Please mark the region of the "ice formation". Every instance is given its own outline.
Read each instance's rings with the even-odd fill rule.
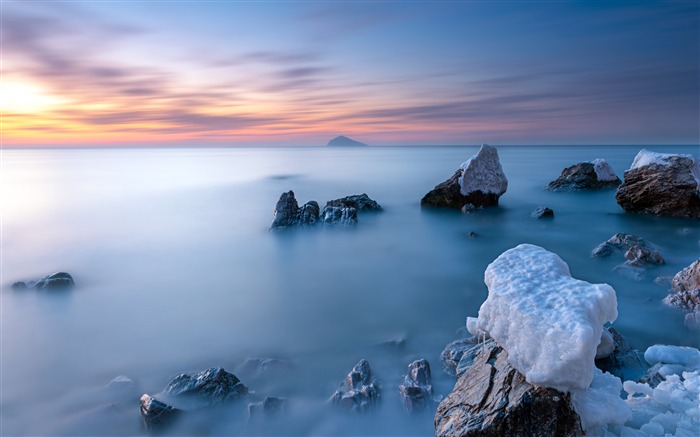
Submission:
[[[609,373],[600,371],[596,367],[591,385],[587,390],[575,391],[572,395],[572,400],[574,407],[580,418],[584,431],[592,428],[610,424],[615,424],[622,425],[632,417],[630,408],[620,396],[623,386],[619,378]]]
[[[468,321],[468,329],[474,336],[490,335],[507,351],[510,364],[524,375],[528,382],[566,392],[588,389],[593,380],[594,358],[599,344],[604,322],[613,321],[617,318],[617,304],[615,292],[608,284],[593,284],[572,278],[567,264],[557,255],[537,246],[522,244],[503,253],[486,268],[485,281],[489,291],[488,299],[482,304],[477,319]]]
[[[596,175],[597,179],[600,181],[613,181],[618,179],[618,178],[609,164],[603,159],[598,158],[592,161]]]
[[[700,163],[696,160],[692,154],[667,154],[654,152],[644,149],[642,149],[635,157],[629,170],[653,164],[665,166],[670,164],[670,159],[674,157],[678,157],[690,159],[693,163],[691,170],[691,173],[698,185],[698,190],[700,190]]]
[[[484,193],[493,193],[500,196],[507,190],[508,182],[501,166],[496,148],[483,143],[477,154],[473,156],[459,167],[464,171],[459,178],[460,192],[464,197],[476,191],[480,191]]]

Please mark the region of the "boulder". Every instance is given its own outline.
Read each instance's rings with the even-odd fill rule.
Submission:
[[[471,204],[475,207],[488,206],[497,206],[499,197],[507,191],[508,182],[501,166],[496,148],[483,144],[478,153],[461,165],[454,175],[426,194],[421,201],[421,207],[439,207],[460,209],[467,204]]]
[[[423,358],[412,362],[408,366],[408,373],[404,375],[403,382],[399,387],[400,395],[405,409],[410,414],[424,410],[432,401],[433,392],[429,362]]]
[[[536,219],[549,218],[553,218],[554,216],[554,211],[548,207],[540,206],[533,211],[532,210],[531,217]]]
[[[621,182],[607,162],[602,159],[597,159],[591,162],[584,162],[565,168],[556,180],[550,182],[544,189],[552,191],[567,191],[594,190],[606,188],[617,187]]]
[[[367,194],[364,193],[359,195],[354,195],[348,196],[338,199],[331,200],[326,203],[326,207],[337,207],[354,208],[358,211],[378,211],[382,210],[381,206],[375,201],[370,198]]]
[[[476,355],[473,365],[458,380],[453,390],[439,405],[434,420],[436,437],[458,436],[462,437],[491,436],[495,437],[550,436],[565,437],[583,435],[579,417],[573,408],[570,395],[551,388],[538,387],[527,382],[524,376],[510,365],[507,354],[497,343],[492,341],[484,344]]]
[[[616,194],[616,201],[624,210],[665,216],[700,219],[700,165],[693,155],[667,154],[657,153],[642,149],[635,158],[629,170],[624,173],[624,182],[619,187]]]
[[[275,207],[273,221],[269,229],[289,227],[298,224],[298,219],[299,207],[293,191],[284,192],[280,197]]]
[[[282,412],[286,407],[286,399],[275,397],[266,397],[263,401],[249,404],[248,408],[249,420],[253,420],[259,418],[274,416]]]
[[[367,411],[375,407],[378,403],[380,395],[380,387],[379,383],[371,374],[371,370],[367,360],[361,359],[353,368],[330,399],[330,403],[338,405],[352,411],[356,411],[360,412]]]
[[[636,267],[643,267],[649,265],[661,265],[666,262],[658,250],[655,245],[633,235],[624,233],[617,233],[605,242],[597,246],[592,252],[592,256],[599,257],[607,257],[617,253],[624,252],[624,258],[627,260],[624,265]]]
[[[195,397],[198,401],[208,404],[221,403],[225,401],[236,399],[248,393],[247,387],[233,374],[227,372],[222,368],[216,367],[194,374],[181,374],[175,377],[167,386],[164,391],[167,394],[174,396],[182,396]]]
[[[357,209],[350,207],[331,207],[325,206],[321,215],[321,219],[324,224],[346,226],[350,226],[357,223]]]
[[[665,303],[682,308],[689,311],[685,318],[685,323],[689,328],[694,329],[700,328],[700,258],[676,274],[671,281],[671,293],[664,300]]]
[[[143,423],[146,428],[150,430],[164,427],[174,419],[181,411],[156,399],[148,394],[143,394],[140,399],[140,412]]]
[[[35,289],[60,289],[73,287],[75,285],[72,277],[69,273],[63,272],[58,272],[47,276],[38,281],[35,285]]]
[[[477,337],[469,337],[456,340],[446,345],[441,354],[440,359],[446,374],[455,375],[457,367],[464,353],[475,346],[478,342]]]

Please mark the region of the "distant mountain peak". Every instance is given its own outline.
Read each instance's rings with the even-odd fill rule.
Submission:
[[[346,136],[341,135],[334,138],[328,142],[327,146],[367,146],[367,144],[359,142],[350,138]]]

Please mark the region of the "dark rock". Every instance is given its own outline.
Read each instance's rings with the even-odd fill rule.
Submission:
[[[363,193],[364,194],[347,196],[339,199],[331,200],[326,203],[326,207],[354,208],[358,211],[378,211],[382,210],[381,206],[375,201],[370,198],[367,194]]]
[[[330,399],[331,403],[339,405],[352,411],[367,411],[375,407],[378,403],[380,395],[380,389],[379,382],[372,376],[368,360],[362,359],[352,370],[342,382],[334,394]]]
[[[462,356],[465,352],[473,347],[478,343],[478,339],[475,337],[468,337],[466,338],[458,339],[446,345],[441,354],[440,359],[444,369],[449,375],[455,375],[456,370]]]
[[[548,207],[540,206],[533,211],[532,210],[531,217],[536,219],[547,218],[553,218],[554,216],[554,211]]]
[[[181,411],[158,400],[147,394],[143,394],[140,399],[140,413],[144,426],[148,429],[159,429],[170,423]]]
[[[476,359],[476,357],[486,345],[495,340],[489,339],[482,342],[478,342],[468,349],[463,352],[457,364],[455,371],[457,378],[459,378],[470,369]]]
[[[648,366],[641,353],[637,350],[632,348],[630,345],[618,331],[611,327],[605,329],[611,335],[614,346],[612,353],[607,356],[601,357],[596,356],[595,365],[601,370],[612,374],[618,377],[623,381],[635,378],[646,370]]]
[[[468,238],[473,238],[478,236],[480,234],[477,234],[477,233],[473,231],[469,231],[467,234]]]
[[[700,258],[676,274],[671,281],[671,293],[663,301],[670,305],[676,306],[689,311],[684,320],[685,325],[691,329],[700,329]]]
[[[646,372],[636,381],[639,383],[645,383],[653,388],[657,387],[657,386],[666,379],[660,374],[660,369],[666,364],[662,363],[657,363],[652,366],[646,370]]]
[[[350,226],[357,223],[357,211],[355,208],[345,207],[330,207],[326,206],[323,210],[321,217],[323,223],[326,224],[346,226]]]
[[[625,259],[627,259],[630,265],[641,266],[649,264],[661,265],[665,264],[665,260],[658,251],[638,246],[633,246],[624,254]]]
[[[700,168],[697,161],[690,155],[659,154],[643,150],[636,156],[631,168],[624,173],[624,182],[618,189],[616,195],[616,201],[625,211],[640,212],[650,214],[677,217],[700,219],[700,200],[698,179],[700,179]]]
[[[344,147],[351,147],[358,146],[363,147],[368,145],[357,141],[342,135],[334,138],[330,140],[327,144],[327,146]]]
[[[535,386],[528,383],[523,376],[508,363],[506,352],[494,342],[484,343],[470,369],[459,378],[452,392],[439,405],[434,419],[436,437],[459,436],[465,437],[478,436],[508,437],[543,436],[570,437],[583,435],[579,417],[572,406],[570,395],[553,389]]]
[[[593,190],[616,187],[621,183],[620,179],[614,174],[607,163],[603,160],[597,160],[593,162],[584,162],[565,168],[557,179],[549,183],[544,189],[554,191],[568,191]],[[601,166],[605,167],[601,173]],[[596,171],[597,164],[599,171]]]
[[[298,224],[299,207],[293,191],[284,192],[280,197],[275,207],[273,221],[269,229],[289,227]]]
[[[284,411],[286,407],[286,399],[275,397],[266,397],[263,401],[249,404],[248,408],[249,418],[251,420],[264,417],[274,416]]]
[[[14,282],[11,286],[11,289],[15,290],[19,290],[26,289],[28,288],[26,283],[22,281],[16,281],[18,282]]]
[[[432,401],[433,393],[430,368],[428,361],[424,359],[420,359],[409,364],[407,373],[404,377],[403,383],[399,386],[399,390],[404,407],[411,414],[425,409]]]
[[[63,272],[58,272],[47,276],[38,281],[35,285],[35,289],[58,289],[69,288],[75,286],[74,281],[70,274]]]
[[[311,226],[315,224],[319,218],[319,213],[320,209],[319,204],[315,201],[309,201],[301,207],[298,211],[298,223],[302,226]]]
[[[467,204],[471,204],[476,207],[497,206],[500,196],[506,192],[508,183],[502,169],[496,148],[484,144],[476,155],[472,156],[469,160],[463,163],[453,176],[438,185],[424,196],[421,202],[421,207],[434,207],[460,209]]]
[[[248,390],[246,386],[234,375],[225,371],[223,368],[216,367],[194,374],[181,374],[175,377],[168,385],[165,390],[165,393],[175,396],[190,396],[206,403],[220,403],[229,400],[235,399],[247,394]]]
[[[656,247],[656,246],[640,238],[630,234],[622,233],[617,233],[608,240],[595,248],[592,252],[592,256],[601,257],[607,257],[624,251],[624,258],[627,259],[624,265],[634,267],[644,267],[648,265],[660,265],[665,263],[664,259]]]

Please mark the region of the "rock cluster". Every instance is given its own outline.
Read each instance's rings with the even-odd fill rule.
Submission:
[[[593,190],[606,188],[617,187],[621,182],[607,162],[602,159],[597,159],[591,162],[584,162],[565,168],[557,179],[549,183],[544,189],[554,191],[570,191]]]
[[[292,190],[281,195],[275,207],[273,222],[270,226],[270,230],[287,228],[299,226],[304,227],[313,226],[319,221],[325,224],[349,226],[357,223],[357,211],[381,211],[381,206],[365,194],[348,196],[343,198],[328,201],[325,207],[321,210],[318,203],[312,200],[300,207]]]
[[[172,396],[188,396],[196,398],[206,404],[213,403],[219,403],[238,398],[248,393],[247,388],[234,374],[227,372],[221,367],[215,367],[193,374],[181,374],[177,376],[169,383],[165,389],[165,393]]]
[[[629,170],[624,172],[624,183],[619,186],[616,195],[616,202],[624,209],[628,211],[667,216],[700,219],[700,163],[691,155],[669,154],[657,153],[642,149],[636,156]]]
[[[75,283],[71,275],[65,272],[58,272],[46,276],[43,278],[35,282],[29,281],[30,282],[19,281],[12,284],[11,287],[14,290],[20,290],[30,288],[34,288],[38,290],[49,290],[66,289],[74,287]]]
[[[596,257],[607,257],[617,253],[624,252],[625,264],[637,267],[642,267],[648,265],[660,265],[665,264],[665,260],[655,245],[633,235],[624,233],[617,233],[605,242],[601,243],[592,251],[592,255]]]
[[[361,359],[353,368],[330,399],[331,403],[335,404],[350,410],[360,412],[369,410],[373,408],[377,405],[380,395],[380,386],[378,381],[372,376],[370,366],[367,360]]]

